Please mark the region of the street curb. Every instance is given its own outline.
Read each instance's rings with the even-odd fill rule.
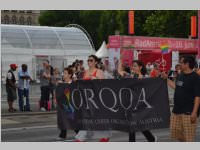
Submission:
[[[11,113],[1,114],[1,117],[6,117],[13,116],[17,116],[30,115],[45,115],[52,114],[56,114],[57,111],[51,111],[47,112],[25,112],[15,113]]]

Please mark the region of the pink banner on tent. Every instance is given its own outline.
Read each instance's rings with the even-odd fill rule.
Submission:
[[[129,50],[125,49],[127,50],[121,50],[121,54],[123,57],[122,62],[123,60],[123,64],[127,64],[129,66],[133,65],[132,64],[133,59],[134,55],[133,54],[133,50]]]
[[[123,36],[122,39],[122,47],[125,48],[129,48],[134,47],[134,43],[135,45],[133,36]]]
[[[122,47],[125,48],[129,48],[133,47],[136,49],[150,50],[155,49],[160,49],[160,47],[162,43],[166,43],[169,44],[169,48],[173,50],[190,51],[194,51],[194,52],[198,50],[198,40],[191,39],[193,40],[187,39],[169,38],[163,38],[153,37],[149,37],[131,36],[122,36]]]
[[[109,43],[108,47],[111,48],[120,48],[120,36],[109,36]]]

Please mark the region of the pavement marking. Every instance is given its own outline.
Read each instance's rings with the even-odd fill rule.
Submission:
[[[21,122],[11,120],[9,119],[1,119],[1,123],[2,125],[11,124],[19,124]]]
[[[26,112],[22,112],[10,113],[5,113],[1,114],[1,118],[4,117],[11,117],[14,116],[12,117],[16,116],[14,117],[19,116],[36,115],[43,115],[56,114],[56,110],[52,110],[52,111],[41,112],[41,111]]]
[[[12,128],[1,129],[2,132],[14,131],[23,130],[36,129],[50,128],[54,128],[58,126],[56,125],[47,125],[45,126],[40,126],[26,127]]]

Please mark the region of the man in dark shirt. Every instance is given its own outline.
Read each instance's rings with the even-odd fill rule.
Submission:
[[[16,72],[17,66],[16,64],[10,64],[10,69],[7,74],[6,79],[6,85],[7,99],[9,108],[8,110],[9,112],[13,112],[17,110],[13,108],[13,103],[15,99],[16,101],[17,96],[16,91],[17,86],[16,88],[16,79],[14,73],[15,70]]]
[[[195,134],[197,126],[199,113],[200,97],[200,77],[193,71],[195,64],[195,59],[191,56],[185,56],[180,59],[181,70],[182,72],[178,75],[175,83],[169,79],[167,80],[168,84],[171,88],[175,89],[174,100],[174,105],[171,117],[170,127],[171,133],[171,138],[176,140],[190,142],[195,140]],[[163,74],[163,78],[166,78],[167,76]]]

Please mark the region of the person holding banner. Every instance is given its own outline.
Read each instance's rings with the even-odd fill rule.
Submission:
[[[133,61],[133,64],[131,68],[131,74],[130,74],[127,72],[123,70],[122,63],[122,56],[121,58],[118,70],[119,74],[123,77],[130,78],[136,78],[141,79],[147,77],[145,76],[147,72],[147,71],[145,66],[142,61],[136,60]],[[144,130],[146,131],[142,131],[142,134],[147,138],[148,142],[156,142],[157,140],[157,136],[155,136],[148,130]],[[136,141],[136,137],[135,132],[129,132],[129,142],[134,142]]]
[[[75,137],[75,142],[79,142],[89,140],[87,139],[92,139],[96,138],[99,139],[99,142],[108,142],[110,137],[111,137],[111,131],[82,131],[84,130],[80,131],[79,132]],[[104,74],[102,70],[98,69],[97,68],[97,64],[99,59],[94,55],[90,55],[88,58],[88,65],[89,69],[85,71],[83,78],[83,80],[87,80],[100,79],[104,79]]]
[[[200,75],[200,64],[196,64],[195,69],[194,69],[197,74]]]
[[[180,59],[181,71],[181,72],[177,77],[176,81],[174,82],[168,79],[166,74],[162,72],[162,77],[167,80],[168,85],[172,88],[175,89],[174,98],[174,106],[172,112],[170,126],[171,137],[173,140],[177,140],[183,142],[191,142],[195,140],[195,137],[198,120],[200,108],[200,78],[194,70],[195,63],[195,58],[192,56],[184,56]]]
[[[57,123],[58,127],[60,130],[60,132],[58,140],[65,140],[67,137],[67,132],[66,123],[67,125],[66,121],[67,121],[65,117],[65,113],[67,113],[61,108],[63,108],[60,103],[57,104],[61,107],[57,107]],[[63,75],[63,81],[64,79],[63,83],[70,84],[72,83],[73,70],[72,70],[68,67],[69,68],[64,68]],[[79,130],[74,130],[77,135],[78,131]],[[61,80],[57,80],[58,83],[61,83]]]

